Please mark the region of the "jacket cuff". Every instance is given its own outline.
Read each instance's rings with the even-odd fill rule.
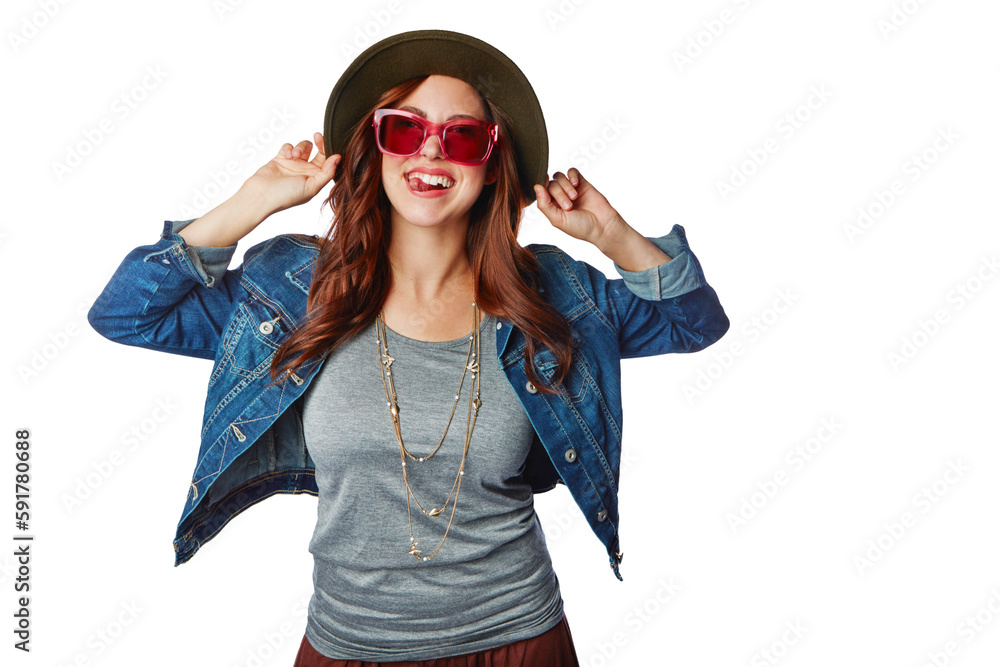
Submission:
[[[655,266],[639,272],[627,271],[614,262],[615,269],[622,277],[627,287],[638,297],[655,301],[679,296],[692,291],[707,284],[699,262],[688,246],[684,228],[676,223],[668,234],[657,237],[645,237],[673,259],[669,262]]]
[[[198,246],[189,246],[177,232],[181,230],[196,219],[182,221],[165,221],[161,239],[180,243],[180,249],[186,252],[190,267],[201,282],[207,287],[213,287],[216,281],[221,281],[228,269],[231,260],[236,251],[237,245],[222,247]]]

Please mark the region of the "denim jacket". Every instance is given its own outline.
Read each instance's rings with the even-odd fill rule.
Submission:
[[[307,297],[318,252],[316,246],[284,234],[250,247],[238,269],[227,270],[237,245],[220,248],[187,245],[177,232],[194,220],[165,222],[158,242],[136,248],[126,256],[88,313],[88,322],[102,336],[123,344],[214,361],[208,385],[198,457],[174,541],[176,566],[187,561],[237,514],[275,493],[318,494],[314,465],[304,439],[300,399],[323,362],[314,356],[280,384],[268,387],[270,362],[279,345],[305,317]],[[619,469],[622,437],[621,359],[700,350],[722,337],[730,323],[689,246],[682,226],[676,224],[666,236],[647,237],[673,260],[635,273],[614,265],[621,279],[609,279],[597,269],[548,244],[527,245],[541,265],[540,295],[567,319],[573,335],[572,365],[556,396],[540,392],[526,379],[524,334],[502,318],[498,319],[496,358],[536,431],[522,474],[537,494],[564,483],[606,550],[615,576],[621,581],[618,500]],[[555,372],[556,356],[544,345],[533,359],[537,373],[549,381]]]

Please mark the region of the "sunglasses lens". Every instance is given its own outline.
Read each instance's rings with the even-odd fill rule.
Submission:
[[[383,147],[392,153],[408,156],[414,154],[419,148],[424,136],[424,127],[413,120],[403,116],[390,114],[383,117],[379,127],[379,140]]]
[[[390,153],[402,156],[410,156],[415,154],[423,144],[426,128],[422,120],[406,116],[389,113],[383,116],[379,126],[378,140],[382,147]],[[489,148],[490,138],[487,129],[477,123],[459,123],[444,127],[444,150],[450,160],[457,162],[475,164],[481,163]]]
[[[445,149],[450,159],[461,162],[479,162],[485,154],[488,147],[488,135],[486,129],[479,125],[465,124],[448,127],[445,132]]]

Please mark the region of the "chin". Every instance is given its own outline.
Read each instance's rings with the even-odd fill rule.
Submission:
[[[453,215],[446,217],[440,214],[436,215],[433,213],[425,211],[403,210],[395,209],[397,215],[399,219],[417,227],[430,228],[444,225],[454,221],[455,216]]]
[[[408,191],[386,194],[396,215],[415,225],[423,227],[430,227],[442,224],[453,218],[462,216],[456,210],[463,210],[466,219],[475,201],[463,202],[458,207],[454,206],[455,202],[442,203],[443,198],[425,199],[413,196]],[[402,198],[401,202],[397,197]]]

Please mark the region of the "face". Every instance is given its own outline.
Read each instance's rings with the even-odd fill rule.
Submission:
[[[415,155],[405,158],[382,154],[382,183],[392,207],[393,226],[401,222],[424,227],[467,223],[469,211],[479,196],[484,185],[495,181],[492,155],[486,163],[476,166],[459,165],[446,159],[438,136],[432,135]],[[431,122],[443,122],[457,116],[464,116],[486,121],[485,110],[476,90],[464,81],[443,75],[432,75],[395,106],[424,117]],[[454,182],[448,189],[417,192],[411,188],[409,176],[415,172],[442,175]]]

